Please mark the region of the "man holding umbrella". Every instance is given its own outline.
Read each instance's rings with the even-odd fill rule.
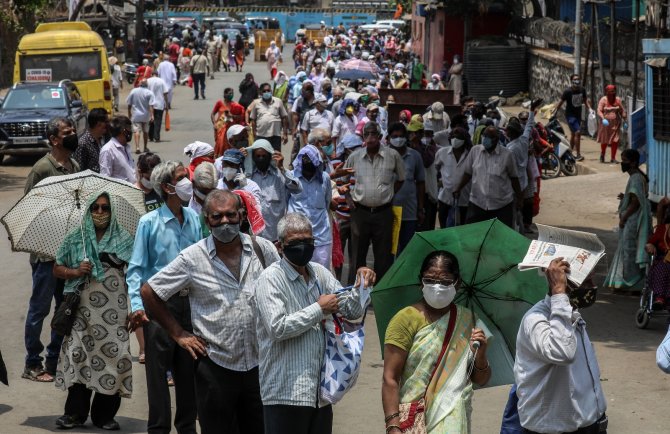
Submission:
[[[53,382],[56,370],[58,358],[63,337],[52,331],[50,343],[47,347],[46,362],[43,369],[41,352],[44,348],[40,338],[44,319],[49,313],[51,306],[51,298],[56,300],[56,309],[63,299],[63,282],[56,279],[53,274],[54,259],[31,254],[30,260],[33,280],[32,293],[26,318],[25,332],[26,358],[25,367],[22,377],[33,381],[44,382]],[[78,145],[78,140],[73,123],[69,119],[57,117],[49,122],[46,133],[51,146],[51,152],[40,159],[33,167],[28,176],[24,190],[26,194],[40,181],[51,176],[55,176],[71,174],[79,171],[79,164],[71,157]]]

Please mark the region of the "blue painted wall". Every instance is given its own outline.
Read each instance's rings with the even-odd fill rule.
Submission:
[[[650,195],[650,199],[657,202],[664,196],[670,196],[670,142],[657,140],[654,138],[653,107],[653,83],[652,68],[645,64],[645,85],[646,115],[647,170],[650,180],[649,185]],[[643,39],[642,43],[645,59],[660,57],[670,57],[670,39]]]
[[[347,27],[354,24],[362,24],[371,23],[376,20],[376,14],[370,13],[360,13],[352,12],[340,13],[338,12],[334,13],[318,11],[318,12],[297,11],[291,12],[278,11],[276,12],[249,12],[245,14],[245,18],[260,17],[272,17],[278,20],[287,40],[293,40],[295,33],[299,28],[301,24],[317,24],[321,21],[325,22],[328,27],[335,27],[342,23]]]

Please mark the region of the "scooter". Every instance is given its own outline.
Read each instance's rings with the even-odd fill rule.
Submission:
[[[126,77],[126,81],[127,81],[129,85],[134,83],[137,75],[138,64],[132,63],[125,63],[123,69],[123,71]]]
[[[562,126],[555,116],[550,118],[548,123],[545,127],[548,134],[548,141],[554,145],[554,150],[561,164],[561,172],[568,176],[573,176],[578,174],[577,164],[576,159],[571,150],[569,138],[568,139]]]

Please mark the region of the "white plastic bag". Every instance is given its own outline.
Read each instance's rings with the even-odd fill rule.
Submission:
[[[588,132],[591,137],[595,137],[597,133],[598,129],[598,125],[597,116],[594,110],[591,109],[588,116],[587,125]]]

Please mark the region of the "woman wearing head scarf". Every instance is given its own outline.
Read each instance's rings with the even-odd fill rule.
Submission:
[[[273,96],[280,99],[284,104],[286,106],[288,100],[289,92],[288,93],[289,87],[288,78],[287,74],[283,71],[279,71],[275,77],[275,82],[273,92]]]
[[[453,90],[454,94],[454,105],[460,105],[460,101],[462,90],[462,83],[463,65],[460,61],[460,56],[455,55],[451,66],[448,71],[449,79],[447,89]]]
[[[277,46],[274,40],[270,42],[270,44],[265,53],[266,60],[267,62],[267,66],[271,76],[270,79],[274,80],[277,70],[278,64],[281,60],[281,51]]]
[[[432,74],[431,79],[431,81],[427,84],[426,89],[429,90],[444,90],[445,88],[443,84],[440,79],[440,75],[438,74]]]
[[[128,306],[124,269],[131,257],[134,239],[117,221],[115,210],[108,194],[103,192],[95,196],[90,200],[80,228],[76,228],[66,236],[57,253],[53,275],[65,281],[64,295],[81,291],[81,296],[72,330],[63,342],[55,380],[56,387],[68,392],[64,413],[56,422],[58,428],[67,429],[82,425],[86,422],[90,409],[93,425],[106,430],[119,430],[119,425],[114,419],[119,408],[121,397],[130,397],[132,392],[132,365],[129,348],[129,335],[126,325]]]
[[[620,137],[621,124],[625,125],[626,117],[626,112],[620,98],[616,96],[616,86],[609,85],[605,87],[606,95],[601,98],[598,105],[597,112],[602,121],[598,131],[597,140],[601,145],[600,163],[605,163],[605,154],[608,144],[611,148],[611,158],[610,163],[619,163],[616,159],[616,154]]]
[[[408,126],[410,122],[412,117],[412,113],[408,110],[405,109],[400,112],[399,117],[399,121],[405,125],[406,127]]]
[[[294,169],[292,175],[302,184],[302,190],[296,193],[290,192],[288,203],[288,212],[296,212],[307,216],[313,226],[313,239],[315,248],[311,261],[319,263],[328,269],[331,269],[332,249],[332,232],[329,213],[332,195],[330,176],[323,170],[324,164],[320,150],[315,146],[311,144],[302,148],[293,162]]]
[[[203,162],[207,162],[214,163],[214,148],[210,145],[206,143],[198,141],[196,141],[184,147],[184,154],[190,158],[190,163],[188,168],[190,180],[192,181],[196,167]]]

